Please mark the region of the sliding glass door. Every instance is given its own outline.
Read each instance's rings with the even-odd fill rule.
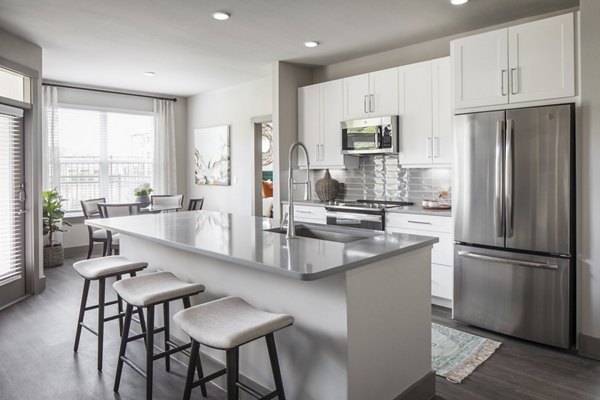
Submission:
[[[0,309],[25,295],[24,240],[24,217],[23,213],[25,197],[24,196],[23,114],[22,110],[0,105]]]

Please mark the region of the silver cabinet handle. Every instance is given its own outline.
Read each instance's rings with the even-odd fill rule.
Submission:
[[[372,95],[369,95],[369,109],[372,114],[374,111],[374,95],[370,94]]]
[[[409,223],[425,225],[432,225],[432,223],[430,222],[420,221],[408,220],[407,222]]]
[[[511,94],[515,95],[516,94],[518,93],[518,82],[516,77],[515,79],[515,72],[518,72],[518,68],[511,68],[511,76],[510,78],[511,82],[510,87],[511,85]],[[516,76],[518,77],[518,73]],[[517,84],[515,83],[516,81],[517,83]],[[516,90],[515,88],[516,86]]]
[[[514,120],[507,120],[505,154],[504,166],[505,196],[505,214],[506,234],[509,238],[513,236],[513,165],[514,159],[513,150],[513,136]]]
[[[428,158],[432,158],[432,139],[431,137],[427,137],[426,140],[427,152],[427,156]]]
[[[369,112],[367,108],[367,101],[368,95],[364,95],[363,105],[364,113],[366,114],[370,113]]]
[[[314,213],[312,211],[296,210],[295,211],[296,213],[303,214],[310,214]]]
[[[538,268],[557,270],[559,267],[555,264],[548,264],[510,259],[498,257],[490,256],[464,251],[458,251],[459,256],[471,258],[479,260],[495,262],[505,264],[517,265],[529,267]]]
[[[321,150],[320,152],[321,156],[320,160],[323,161],[324,161],[324,145],[320,145],[320,150]]]
[[[350,220],[362,221],[379,222],[383,219],[381,215],[359,214],[344,213],[336,212],[326,212],[326,217],[343,219]]]
[[[502,69],[501,72],[501,95],[504,96],[508,95],[508,92],[505,92],[505,82],[507,79],[508,81],[508,70],[506,69]],[[505,79],[506,76],[506,80]]]
[[[494,205],[494,223],[497,237],[502,237],[504,234],[504,227],[502,215],[503,199],[502,201],[503,179],[503,167],[502,163],[503,157],[504,129],[504,121],[497,121],[497,123],[495,157],[495,182]]]
[[[434,158],[438,158],[439,156],[439,137],[434,137],[433,140],[433,146]]]

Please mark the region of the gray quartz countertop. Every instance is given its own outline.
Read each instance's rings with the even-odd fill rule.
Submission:
[[[300,237],[288,241],[284,234],[265,231],[265,229],[279,228],[279,223],[273,219],[207,211],[188,211],[184,212],[140,215],[102,219],[90,219],[85,222],[91,226],[154,242],[168,246],[264,271],[302,280],[314,280],[356,268],[418,249],[433,245],[439,239],[432,237],[402,234],[393,234],[362,229],[342,228],[303,224],[308,227],[333,232],[342,232],[359,236],[358,240],[346,243]]]

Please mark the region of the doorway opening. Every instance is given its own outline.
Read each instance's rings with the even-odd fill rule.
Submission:
[[[253,211],[255,216],[262,216],[271,218],[273,215],[273,194],[276,183],[273,178],[273,160],[274,156],[273,137],[273,125],[271,119],[271,115],[253,119],[254,127],[254,179],[253,190],[254,194],[253,198],[254,204]]]

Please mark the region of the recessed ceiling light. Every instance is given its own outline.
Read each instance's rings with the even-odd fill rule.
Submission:
[[[156,76],[156,73],[151,71],[147,71],[149,72],[144,72],[144,75],[149,77],[153,77]]]
[[[450,0],[451,4],[454,5],[462,5],[468,2],[470,0]]]
[[[304,46],[308,48],[312,48],[317,47],[320,43],[316,41],[308,41],[304,43]]]
[[[226,12],[220,11],[213,13],[213,18],[217,20],[222,21],[226,20],[230,18],[230,14]]]

